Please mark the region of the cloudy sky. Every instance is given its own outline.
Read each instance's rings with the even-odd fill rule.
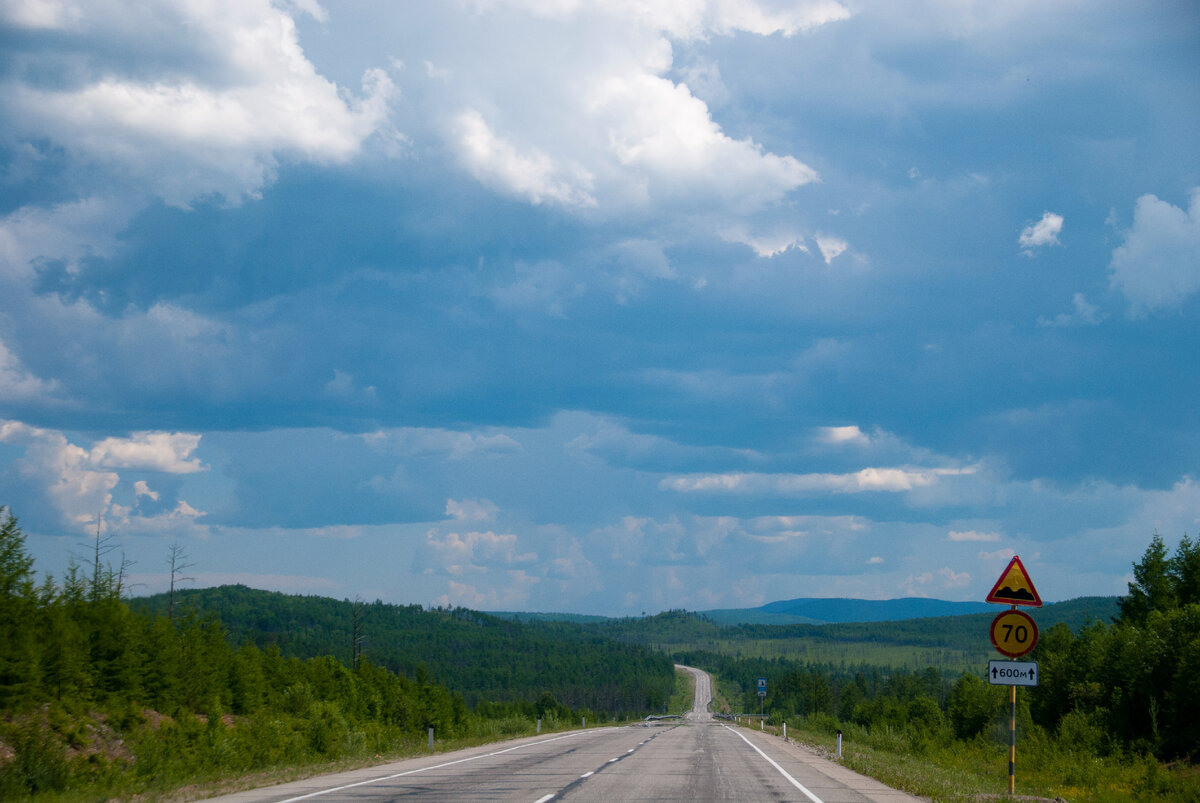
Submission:
[[[186,549],[192,586],[227,583],[364,600],[615,614],[747,606],[802,596],[983,598],[1012,554],[1019,554],[1045,600],[1124,593],[1131,566],[1157,531],[1171,545],[1200,527],[1200,11],[1194,2],[895,0],[275,0],[2,0],[0,27],[0,498],[20,519],[39,569],[59,576],[98,531],[127,560],[135,594],[165,589],[170,545]]]

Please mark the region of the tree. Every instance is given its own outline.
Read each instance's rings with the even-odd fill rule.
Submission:
[[[25,538],[16,519],[6,507],[0,505],[0,708],[28,698],[37,684],[38,666],[34,616],[37,598],[33,578],[33,560],[25,550]]]
[[[184,548],[175,541],[169,549],[167,562],[170,568],[170,579],[168,613],[168,621],[173,622],[175,595],[175,590],[177,583],[185,581],[194,581],[193,577],[183,576],[183,572],[196,564],[188,562],[188,556]]]
[[[25,552],[25,537],[18,525],[18,521],[7,507],[0,505],[0,599],[5,600],[26,594],[32,583],[32,568],[35,560]]]
[[[981,733],[988,724],[1001,710],[998,700],[988,683],[975,675],[968,673],[963,673],[950,692],[947,714],[956,736],[961,739],[970,739]]]
[[[1161,535],[1155,533],[1140,562],[1133,565],[1134,582],[1128,584],[1129,594],[1121,600],[1120,622],[1140,626],[1151,612],[1155,610],[1164,611],[1176,606],[1176,579],[1173,572],[1173,562],[1169,559]]]
[[[1185,534],[1182,538],[1172,559],[1172,572],[1175,578],[1177,600],[1180,606],[1200,603],[1200,539],[1194,542]]]

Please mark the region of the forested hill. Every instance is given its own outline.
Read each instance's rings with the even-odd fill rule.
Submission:
[[[671,659],[642,646],[614,640],[570,622],[520,623],[461,608],[424,610],[420,605],[398,606],[380,602],[360,603],[314,596],[298,596],[234,586],[175,591],[176,616],[190,611],[202,616],[217,615],[233,644],[251,643],[263,649],[275,644],[284,655],[305,658],[328,655],[352,665],[356,634],[362,655],[373,663],[412,678],[422,674],[462,695],[469,706],[485,701],[535,700],[545,691],[567,706],[610,712],[639,712],[662,709],[673,689],[674,675]],[[163,594],[129,600],[134,611],[165,614],[170,600]]]
[[[678,610],[640,619],[612,619],[595,626],[596,631],[612,637],[637,643],[649,643],[664,647],[677,644],[690,645],[719,639],[734,642],[749,639],[786,639],[805,638],[832,641],[874,642],[934,646],[957,646],[978,641],[981,633],[986,634],[989,621],[1005,607],[993,605],[988,612],[895,621],[781,625],[777,624],[723,624],[703,614]],[[1061,623],[1074,632],[1094,622],[1110,623],[1119,613],[1119,597],[1082,597],[1076,599],[1048,604],[1034,612],[1040,627],[1049,627]]]

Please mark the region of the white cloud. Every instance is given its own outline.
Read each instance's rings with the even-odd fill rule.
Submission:
[[[63,433],[30,426],[21,422],[0,420],[0,442],[24,446],[24,455],[15,461],[21,474],[43,489],[48,501],[60,515],[62,522],[76,532],[91,533],[112,502],[112,491],[120,481],[117,473],[93,470],[93,463],[84,449],[69,442]]]
[[[189,456],[199,443],[200,435],[153,432],[134,433],[131,438],[108,438],[98,442],[89,450],[70,442],[61,431],[33,427],[18,421],[0,421],[0,442],[24,447],[24,454],[13,462],[20,472],[59,514],[61,522],[73,532],[92,534],[98,525],[106,532],[114,528],[130,533],[184,532],[202,537],[208,532],[195,529],[195,520],[206,514],[180,498],[171,511],[153,516],[137,515],[132,509],[113,503],[113,491],[121,481],[118,473],[106,469],[125,468],[180,474],[207,470],[198,460]],[[135,499],[146,497],[158,502],[160,497],[143,479],[132,484]]]
[[[1090,304],[1082,293],[1076,292],[1073,297],[1073,311],[1061,313],[1051,319],[1039,318],[1038,324],[1043,326],[1066,327],[1081,325],[1086,326],[1096,325],[1106,317],[1096,305]]]
[[[1001,537],[1000,533],[990,532],[983,532],[972,530],[965,531],[948,531],[947,540],[954,542],[992,542],[999,541]]]
[[[901,586],[905,593],[915,596],[924,596],[928,594],[957,589],[965,587],[970,583],[971,575],[967,572],[955,572],[951,567],[943,567],[934,572],[925,572],[907,577]]]
[[[58,386],[57,381],[45,381],[30,373],[0,339],[0,401],[44,401]]]
[[[548,202],[570,207],[594,207],[597,200],[591,195],[593,176],[579,165],[560,164],[548,154],[530,146],[518,150],[518,146],[494,133],[478,111],[466,110],[457,119],[456,134],[460,157],[467,168],[478,180],[502,192],[524,198],[535,205]]]
[[[1010,560],[1015,554],[1014,550],[1010,548],[1004,548],[990,552],[981,552],[977,553],[977,558],[981,561],[989,563],[998,563]]]
[[[123,185],[131,178],[136,185],[182,207],[204,194],[217,193],[232,201],[254,194],[273,177],[279,156],[319,162],[345,162],[359,151],[365,139],[386,125],[393,86],[387,74],[375,68],[364,72],[361,95],[352,99],[342,88],[318,74],[301,49],[293,17],[267,0],[229,0],[207,3],[179,3],[162,0],[142,4],[135,15],[123,3],[61,0],[58,15],[40,15],[67,33],[61,52],[52,47],[34,56],[32,66],[69,63],[79,79],[68,84],[8,82],[0,93],[0,103],[15,135],[32,140],[47,139],[83,162],[104,166]],[[154,65],[158,78],[150,80],[137,64],[143,60]],[[316,3],[304,2],[299,7],[320,13]]]
[[[508,566],[515,563],[534,563],[537,559],[537,554],[532,552],[518,553],[518,538],[515,534],[473,531],[463,533],[453,532],[440,533],[435,527],[426,533],[423,553],[416,562],[427,571],[458,576],[468,573],[487,573],[490,568]]]
[[[477,522],[494,521],[499,511],[498,505],[486,499],[466,499],[459,501],[452,499],[447,499],[445,511],[447,516],[457,521],[468,522]]]
[[[439,79],[426,78],[413,96],[420,105],[404,124],[410,133],[422,126],[428,136],[446,138],[464,171],[491,189],[535,204],[556,205],[593,218],[658,215],[670,212],[719,217],[724,224],[776,203],[796,188],[817,180],[817,172],[792,155],[771,152],[749,136],[729,136],[694,90],[674,75],[674,42],[736,31],[789,35],[846,15],[845,9],[834,3],[817,3],[773,11],[750,2],[716,3],[686,1],[666,4],[646,2],[471,2],[473,23],[485,18],[496,30],[517,31],[519,36],[489,36],[479,24],[461,24],[460,16],[441,17],[427,41],[429,59],[439,67]]]
[[[1027,226],[1021,233],[1019,237],[1019,243],[1025,255],[1032,256],[1034,248],[1059,244],[1058,236],[1062,230],[1065,219],[1060,215],[1046,211],[1039,222]]]
[[[656,75],[643,73],[630,75],[610,75],[597,82],[589,97],[589,112],[604,121],[611,153],[620,165],[646,175],[649,196],[684,201],[693,192],[731,199],[736,210],[751,211],[776,200],[794,188],[818,180],[817,172],[792,157],[767,153],[753,140],[734,140],[725,135],[711,118],[707,106],[685,87]]]
[[[0,5],[0,20],[21,28],[56,30],[66,28],[78,21],[82,10],[77,5],[66,0],[13,0]]]
[[[710,32],[725,36],[740,31],[766,36],[777,33],[789,37],[832,22],[848,19],[852,14],[845,6],[832,0],[810,0],[785,4],[756,2],[752,0],[677,0],[667,3],[656,0],[492,0],[473,0],[473,7],[484,9],[505,6],[523,9],[536,15],[562,19],[596,13],[606,14],[630,24],[649,26],[681,38],[702,38]]]
[[[361,436],[363,441],[374,448],[405,457],[422,457],[445,456],[451,459],[461,459],[512,454],[522,451],[521,444],[506,433],[468,432],[428,428],[396,428],[375,431]]]
[[[902,492],[932,485],[941,477],[974,473],[972,468],[953,469],[949,468],[927,469],[878,468],[873,467],[847,474],[816,473],[812,474],[782,474],[736,473],[679,475],[668,477],[660,481],[660,489],[691,493],[782,494],[825,492],[833,493]]]
[[[817,235],[816,240],[817,244],[826,264],[831,264],[832,261],[846,251],[848,247],[848,243],[844,239],[826,235]]]
[[[475,609],[492,610],[523,606],[529,596],[529,590],[540,582],[539,578],[530,575],[522,570],[512,570],[505,573],[504,585],[482,589],[475,585],[449,580],[447,584],[448,592],[435,599],[433,603],[447,607],[458,605]]]
[[[808,252],[804,236],[786,228],[754,232],[745,224],[740,222],[728,225],[721,231],[721,237],[728,242],[743,244],[749,246],[760,258],[770,258],[784,253],[793,248],[803,252]]]
[[[818,440],[824,443],[835,445],[849,444],[854,445],[866,445],[870,444],[870,438],[856,425],[828,427],[818,428]]]
[[[95,444],[89,454],[89,460],[93,465],[112,468],[129,468],[158,471],[175,474],[194,473],[208,469],[198,458],[188,458],[198,446],[201,438],[200,434],[156,432],[135,432],[128,438],[107,438]]]
[[[31,262],[38,258],[63,261],[69,274],[78,272],[80,260],[86,257],[103,257],[111,255],[117,248],[115,233],[126,225],[135,211],[130,204],[100,197],[90,197],[84,199],[47,208],[24,206],[6,215],[0,222],[0,274],[27,278],[32,274]]]
[[[885,562],[883,558],[879,556],[873,556],[867,560],[867,565],[879,565]]]
[[[1185,211],[1151,194],[1140,196],[1135,207],[1133,225],[1125,234],[1124,243],[1114,250],[1109,268],[1111,285],[1122,292],[1130,303],[1134,314],[1177,308],[1187,298],[1200,290],[1200,188],[1194,188],[1191,193],[1189,210]]]

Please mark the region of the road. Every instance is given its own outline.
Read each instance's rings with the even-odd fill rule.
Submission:
[[[771,735],[723,724],[710,715],[711,681],[706,672],[683,666],[695,679],[694,707],[682,721],[597,728],[528,738],[403,761],[216,798],[227,803],[377,803],[381,801],[519,801],[529,803],[556,801],[619,803],[638,801],[803,801],[810,803],[903,803],[917,800]]]

